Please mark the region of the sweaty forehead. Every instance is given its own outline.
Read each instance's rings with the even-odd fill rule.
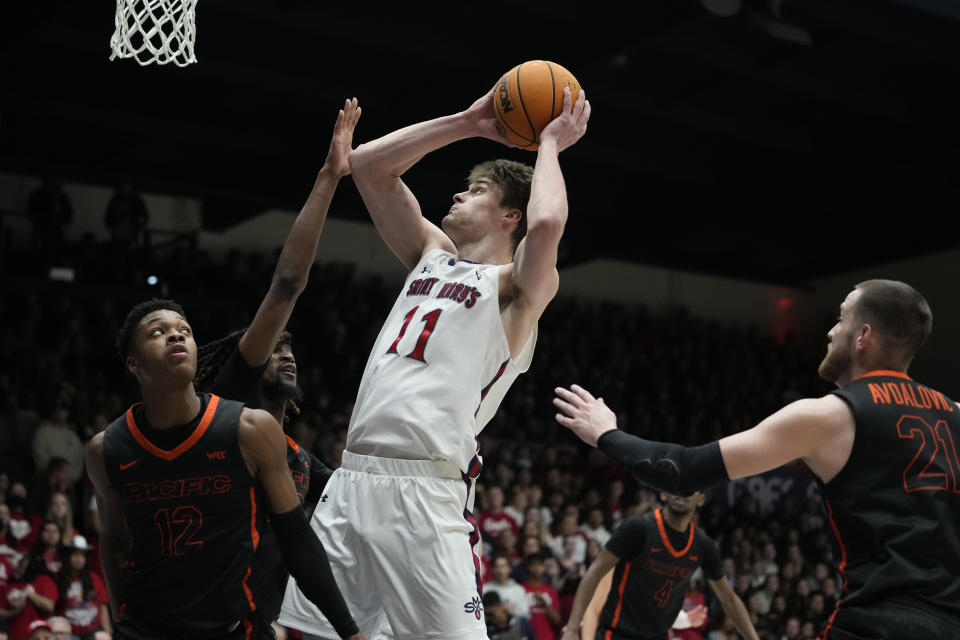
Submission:
[[[841,304],[840,309],[841,313],[846,312],[850,312],[854,307],[857,300],[861,296],[861,292],[859,289],[855,289],[849,293]]]
[[[143,327],[154,322],[174,322],[179,321],[186,322],[185,318],[175,311],[168,309],[158,309],[160,310],[153,311],[144,316],[138,324],[139,327]]]

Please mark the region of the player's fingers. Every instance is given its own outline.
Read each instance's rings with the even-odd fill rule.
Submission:
[[[573,406],[563,400],[559,398],[555,398],[552,403],[560,410],[569,415],[571,415],[577,410]]]
[[[577,399],[575,394],[569,390],[565,388],[561,387],[556,387],[554,391],[556,395],[565,400],[569,401],[573,401]]]
[[[562,425],[568,428],[572,426],[573,419],[559,413],[555,415],[556,421]]]
[[[589,391],[582,387],[574,383],[571,387],[571,391],[577,395],[580,399],[586,402],[594,401],[595,399],[593,395]]]
[[[578,120],[582,116],[586,103],[586,94],[585,90],[581,89],[579,93],[577,101],[574,106],[574,111]]]

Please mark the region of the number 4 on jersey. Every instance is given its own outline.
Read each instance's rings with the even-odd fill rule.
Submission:
[[[419,337],[413,350],[406,356],[413,359],[425,362],[424,355],[427,343],[435,327],[442,310],[436,309],[423,315],[422,320],[424,327]],[[403,337],[406,331],[408,326],[418,310],[420,306],[415,306],[406,314],[399,334],[386,353],[390,353],[397,354],[397,345]]]

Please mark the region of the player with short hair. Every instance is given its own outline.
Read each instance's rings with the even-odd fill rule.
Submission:
[[[758,474],[801,458],[816,476],[834,537],[837,570],[843,577],[843,593],[822,634],[828,640],[927,638],[955,637],[960,629],[960,411],[956,402],[907,376],[908,367],[932,330],[932,314],[925,298],[910,285],[898,281],[874,279],[858,283],[842,302],[837,323],[829,330],[827,353],[819,367],[819,376],[839,387],[824,397],[794,401],[750,429],[705,445],[690,447],[644,440],[617,430],[615,414],[600,400],[578,385],[556,389],[557,421],[634,473],[643,482],[674,493],[689,493],[726,480]]]
[[[128,371],[137,378],[143,398],[88,443],[87,466],[101,516],[101,559],[116,621],[113,634],[116,639],[215,638],[225,640],[274,637],[271,627],[256,614],[255,584],[263,577],[255,574],[254,558],[268,515],[284,559],[311,600],[333,617],[339,636],[362,639],[331,574],[323,546],[310,532],[285,460],[286,443],[280,425],[265,411],[244,408],[242,403],[195,392],[196,343],[182,308],[175,301],[154,299],[133,306],[117,335],[117,348]]]
[[[742,635],[750,640],[757,640],[758,636],[745,606],[724,578],[721,567],[720,551],[715,542],[693,522],[696,509],[704,503],[704,494],[697,492],[687,497],[664,493],[660,496],[665,507],[625,520],[614,532],[599,555],[591,564],[578,586],[568,621],[564,629],[563,640],[581,640],[580,626],[587,608],[604,576],[613,570],[612,582],[599,618],[595,636],[598,640],[621,638],[667,639],[668,629],[677,626],[688,584],[694,572],[702,567],[708,583]]]
[[[315,509],[312,525],[328,549],[337,579],[355,608],[364,634],[388,625],[399,640],[442,635],[450,640],[486,638],[482,607],[476,521],[472,514],[473,484],[481,469],[476,437],[493,414],[511,382],[530,365],[539,317],[558,289],[557,252],[569,209],[558,155],[584,135],[591,110],[583,92],[574,105],[567,88],[562,113],[542,131],[534,169],[506,159],[483,163],[470,172],[468,189],[456,194],[440,229],[423,216],[418,201],[400,177],[426,154],[465,137],[483,137],[506,144],[493,115],[494,89],[462,112],[409,126],[362,145],[350,154],[351,174],[382,238],[408,271],[407,279],[372,349],[359,388],[340,467],[327,484],[328,499]],[[280,618],[282,624],[323,637],[332,637],[328,623],[290,581]],[[518,228],[528,216],[526,236],[517,243]]]

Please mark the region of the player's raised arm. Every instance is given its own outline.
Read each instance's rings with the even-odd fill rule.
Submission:
[[[472,137],[483,137],[508,144],[497,129],[493,115],[493,88],[465,111],[404,127],[382,137],[360,145],[350,154],[349,161],[353,179],[377,229],[387,246],[408,269],[412,269],[426,251],[436,248],[455,251],[454,245],[439,227],[424,218],[417,199],[400,177],[426,154],[456,141]]]
[[[266,411],[243,409],[239,424],[239,444],[244,457],[252,467],[270,502],[271,522],[284,561],[301,590],[324,614],[342,638],[363,640],[335,580],[324,547],[310,527],[300,504],[286,461],[286,442],[280,425]]]
[[[796,401],[765,419],[753,428],[708,444],[691,447],[645,440],[618,430],[615,415],[603,401],[578,385],[572,385],[570,389],[556,388],[554,404],[560,412],[555,417],[561,425],[571,429],[586,443],[597,447],[644,482],[658,489],[682,495],[705,489],[719,482],[762,473],[798,459],[804,459],[823,480],[830,480],[829,474],[817,464],[833,450],[844,451],[838,440],[853,432],[843,427],[853,419],[844,402],[834,396]]]
[[[347,157],[351,149],[354,129],[361,114],[356,98],[346,100],[338,115],[326,159],[317,176],[311,192],[291,228],[282,248],[269,289],[248,329],[240,339],[238,348],[245,362],[252,367],[260,366],[269,359],[300,295],[307,286],[310,269],[315,260],[319,241],[332,198],[340,179],[350,173]]]
[[[558,289],[559,277],[556,267],[559,243],[567,220],[568,206],[564,180],[559,161],[559,153],[579,140],[585,133],[591,110],[584,91],[580,92],[577,102],[573,105],[570,90],[568,86],[564,90],[564,105],[562,113],[547,125],[541,133],[527,211],[527,230],[515,253],[512,283],[517,292],[513,304],[516,315],[509,323],[520,326],[518,343],[522,343],[529,331]]]
[[[88,475],[93,485],[101,524],[100,529],[100,556],[110,603],[114,618],[118,615],[120,608],[125,601],[124,584],[122,577],[122,567],[132,546],[130,535],[123,515],[120,497],[111,485],[106,470],[103,448],[104,432],[95,435],[88,444],[86,455],[86,466]]]

